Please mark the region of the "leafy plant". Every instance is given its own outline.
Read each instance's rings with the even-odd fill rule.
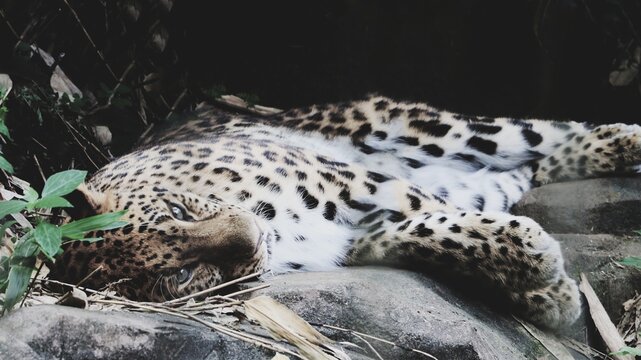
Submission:
[[[628,257],[619,261],[619,263],[623,265],[635,267],[639,269],[641,269],[641,257]]]
[[[620,264],[627,266],[635,267],[639,269],[641,269],[641,257],[628,257],[619,261]],[[636,234],[641,236],[641,230],[636,230],[635,232]]]
[[[251,108],[255,106],[260,100],[259,96],[255,94],[249,93],[241,93],[237,94],[237,96],[242,99],[246,102],[249,108]]]
[[[225,86],[221,84],[215,84],[208,88],[202,90],[203,94],[210,99],[213,100],[219,99],[221,96],[227,94],[228,92]]]
[[[638,348],[625,346],[620,349],[616,352],[609,354],[612,355],[628,355],[641,356],[641,348]]]
[[[119,220],[125,211],[96,215],[59,226],[50,222],[39,210],[50,208],[65,208],[73,206],[63,197],[76,189],[84,181],[87,172],[78,170],[68,170],[51,175],[46,181],[41,194],[29,187],[24,193],[23,199],[16,199],[0,201],[0,218],[25,211],[35,226],[25,231],[20,237],[12,239],[14,251],[10,256],[5,256],[0,259],[0,292],[4,292],[3,310],[7,311],[14,307],[26,293],[32,274],[36,268],[36,260],[41,255],[53,261],[56,256],[62,253],[62,245],[71,241],[97,241],[101,238],[85,238],[87,233],[93,231],[114,229],[128,224]],[[2,225],[3,234],[15,222],[9,221]]]
[[[9,131],[5,123],[6,116],[8,112],[8,110],[4,102],[0,102],[0,134],[9,139],[10,139]],[[0,152],[0,169],[12,174],[14,170],[12,166]],[[3,89],[0,89],[0,99],[4,99],[6,94],[7,94],[7,90]]]

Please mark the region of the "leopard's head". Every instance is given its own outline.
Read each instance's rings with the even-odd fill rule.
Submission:
[[[119,229],[96,232],[87,236],[103,238],[95,242],[74,241],[66,245],[62,254],[52,267],[50,277],[71,284],[84,280],[82,285],[97,289],[112,284],[119,293],[133,299],[145,301],[162,301],[197,292],[227,281],[262,270],[268,261],[268,246],[271,239],[271,231],[266,223],[256,215],[212,196],[206,198],[171,186],[155,185],[141,185],[119,188],[101,186],[89,184],[80,186],[76,195],[76,209],[83,208],[97,214],[124,210],[128,210],[122,218],[130,223]]]

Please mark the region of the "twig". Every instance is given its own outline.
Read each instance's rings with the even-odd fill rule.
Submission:
[[[0,11],[0,15],[3,19],[9,29],[16,38],[17,39],[20,41],[21,40],[20,37],[13,27],[4,13],[4,12],[1,8]]]
[[[144,140],[154,127],[154,123],[153,123],[149,125],[139,137],[139,139],[143,139]]]
[[[604,359],[612,359],[609,355],[602,352],[584,343],[574,339],[566,336],[562,341],[565,346],[585,355],[588,357],[595,357],[597,356]]]
[[[32,137],[31,139],[38,145],[44,149],[46,151],[48,151],[47,147],[46,147],[36,139]]]
[[[68,283],[60,281],[49,279],[37,279],[41,282],[51,283],[59,285],[66,286],[79,289],[89,293],[104,296],[104,297],[122,301],[131,301],[131,300],[121,297],[107,293],[107,292],[95,290],[89,288],[78,286]],[[142,302],[138,302],[142,304],[146,304],[148,303]],[[152,302],[148,304],[153,304]]]
[[[170,118],[170,117],[175,111],[178,105],[182,100],[187,93],[188,89],[184,89],[174,102],[165,118],[166,120]]]
[[[105,155],[102,152],[94,143],[90,141],[86,138],[65,119],[58,111],[54,105],[56,104],[51,104],[52,108],[59,119],[65,126],[69,131],[71,135],[81,148],[83,151],[87,159],[94,165],[96,169],[100,168],[91,158],[87,152],[87,150],[83,143],[79,140],[76,134],[79,136],[87,143],[100,155],[106,160],[109,161],[110,159]],[[40,87],[34,80],[33,83],[44,99],[49,97]]]
[[[340,331],[347,332],[353,335],[358,335],[367,338],[375,340],[400,348],[404,350],[418,353],[428,357],[434,360],[439,360],[431,354],[415,349],[406,347],[395,343],[391,341],[380,338],[370,335],[353,330],[339,327],[330,325],[309,322],[310,325],[327,328]]]
[[[81,286],[84,282],[90,278],[95,274],[100,271],[102,271],[103,267],[104,266],[100,265],[90,273],[79,281],[76,285],[77,286]]]
[[[356,334],[353,334],[354,336],[358,338],[366,344],[372,352],[376,355],[378,359],[383,360],[384,360],[382,356],[376,350],[371,344],[371,343],[361,336]]]
[[[80,26],[85,35],[102,61],[109,72],[116,81],[118,78],[107,62],[102,53],[98,48],[88,32],[82,23],[78,15],[74,9],[67,0],[63,0],[71,12],[74,17],[76,21]]]
[[[530,326],[520,319],[514,316],[512,317],[535,339],[557,360],[573,360],[574,358],[568,350],[563,345],[556,341],[557,339],[551,338],[551,336],[541,331],[534,326]]]
[[[256,272],[246,276],[232,280],[227,282],[204,290],[194,293],[162,303],[164,305],[174,304],[180,302],[188,300],[193,298],[202,296],[208,294],[225,287],[231,285],[232,285],[258,276],[262,274],[260,272]]]
[[[118,80],[116,85],[109,96],[107,102],[103,105],[95,108],[90,111],[83,114],[83,116],[88,116],[93,115],[98,112],[107,109],[111,106],[116,93],[122,85],[129,72],[134,68],[135,64],[135,59],[128,66],[122,74]]]
[[[21,302],[20,307],[22,307],[23,306],[26,299],[33,288],[35,282],[40,272],[44,265],[44,262],[42,262],[38,268],[36,273],[35,275],[31,280],[29,286],[26,291],[24,296]]]
[[[181,307],[186,311],[195,312],[199,312],[211,310],[238,305],[242,305],[245,301],[235,301],[233,302],[229,302],[217,304],[213,305],[214,304],[205,303],[203,306],[203,303],[186,304]]]
[[[229,107],[236,109],[242,110],[249,113],[258,115],[265,116],[276,114],[282,112],[283,110],[275,108],[258,105],[253,105],[253,106],[246,101],[239,97],[234,95],[223,95],[218,98],[214,101],[216,102]]]
[[[46,176],[45,176],[40,164],[36,155],[34,154],[33,153],[33,158],[35,162],[40,175],[43,181],[46,181]]]
[[[266,283],[252,288],[249,288],[242,290],[229,294],[225,295],[225,297],[230,298],[243,294],[248,293],[254,292],[268,287],[271,285]]]
[[[150,304],[141,303],[129,300],[118,300],[92,299],[90,301],[99,303],[114,304],[138,308],[153,312],[161,313],[190,319],[206,326],[211,329],[215,330],[232,337],[249,342],[256,345],[268,348],[268,349],[287,353],[298,358],[302,358],[301,356],[279,345],[252,335],[246,334],[226,327],[222,325],[206,321],[186,312],[176,309],[166,307],[159,304],[149,303]]]
[[[581,283],[579,284],[579,288],[585,295],[589,308],[591,316],[599,333],[607,346],[612,352],[615,352],[626,346],[624,341],[619,334],[615,326],[610,319],[602,304],[590,284],[585,274],[581,272]],[[612,355],[613,358],[621,360],[634,360],[635,357],[630,355]]]
[[[78,287],[92,276],[99,271],[103,269],[102,265],[99,266],[99,267],[95,269],[90,273],[78,282],[75,286]],[[70,296],[70,292],[66,292],[56,303],[58,304],[62,303]]]

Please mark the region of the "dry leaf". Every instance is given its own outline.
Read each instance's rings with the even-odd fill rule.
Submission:
[[[641,295],[636,295],[635,297],[627,301],[623,304],[624,312],[617,326],[618,332],[623,335],[624,340],[628,346],[637,347],[641,344]]]
[[[82,93],[78,87],[70,80],[57,64],[50,79],[50,87],[60,96],[66,94],[70,99],[74,99],[76,97],[82,97]],[[47,66],[53,66],[55,61],[52,56],[43,50],[33,45],[31,47],[34,52],[40,56]]]
[[[333,342],[321,334],[310,325],[307,322],[285,306],[271,298],[263,295],[248,300],[244,304],[247,317],[258,322],[265,328],[269,330],[272,337],[278,340],[285,340],[297,347],[303,356],[312,359],[349,359],[349,357],[341,350],[333,346]]]
[[[226,105],[232,107],[245,110],[254,113],[261,115],[270,115],[282,112],[282,110],[275,108],[267,107],[259,105],[250,106],[247,102],[239,97],[232,95],[223,95],[217,101]]]
[[[107,145],[111,143],[112,141],[112,134],[110,130],[107,126],[93,126],[91,129],[94,136],[102,145]]]
[[[160,0],[159,3],[165,11],[169,12],[172,9],[174,1],[172,0]]]
[[[158,26],[151,37],[151,43],[159,52],[163,52],[166,46],[169,35],[168,31],[163,27],[162,26]]]
[[[71,291],[67,292],[58,302],[58,304],[66,306],[79,308],[83,309],[87,307],[88,302],[86,293],[79,289],[75,287]]]
[[[571,354],[560,341],[560,339],[556,338],[554,335],[546,333],[540,330],[534,326],[531,326],[523,321],[517,318],[515,318],[523,327],[527,332],[541,343],[556,359],[561,360],[573,360],[574,358]]]
[[[143,81],[143,89],[147,92],[160,92],[162,89],[162,76],[160,73],[152,72],[154,73],[149,73],[144,76]]]
[[[132,22],[136,22],[138,19],[141,13],[141,4],[139,0],[126,0],[121,2],[121,7],[124,13]]]
[[[615,352],[622,348],[626,345],[608,315],[593,289],[589,283],[586,276],[582,272],[579,288],[586,298],[589,308],[591,316],[599,333],[610,351]],[[634,356],[628,355],[612,355],[613,359],[624,360],[634,360]]]
[[[622,60],[616,70],[612,71],[609,76],[609,81],[612,86],[626,86],[630,84],[638,75],[639,71],[639,66],[641,62],[641,47],[636,47],[633,51],[628,58]]]
[[[13,84],[11,78],[6,74],[0,74],[0,91],[2,95],[0,99],[0,104],[2,104],[5,100],[12,89]]]

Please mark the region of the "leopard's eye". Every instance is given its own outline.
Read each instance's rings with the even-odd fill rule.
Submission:
[[[188,216],[185,209],[177,204],[171,203],[170,202],[169,207],[172,215],[175,219],[184,221],[188,219]]]
[[[191,280],[192,274],[192,270],[189,268],[182,267],[176,275],[176,279],[180,285],[182,285],[186,283],[190,280]]]

